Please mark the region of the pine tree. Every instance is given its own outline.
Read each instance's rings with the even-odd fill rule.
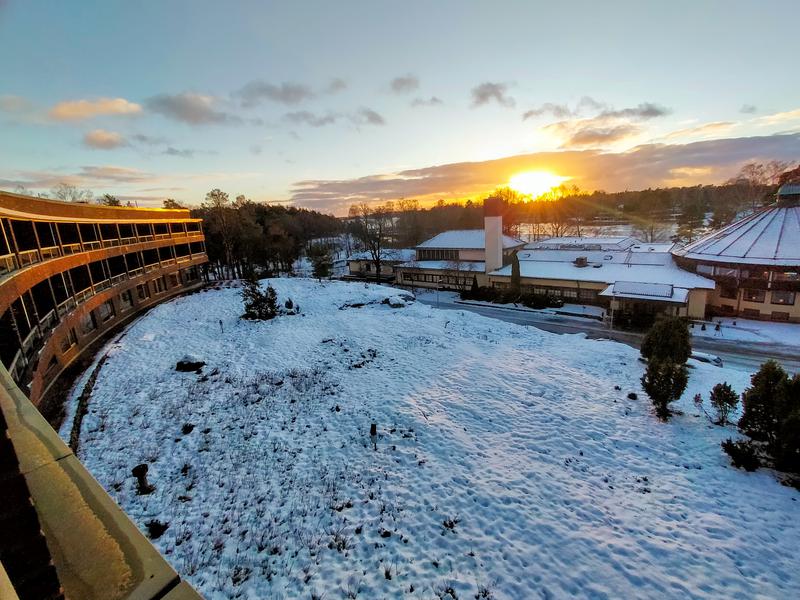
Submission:
[[[678,317],[665,317],[656,321],[646,335],[641,346],[641,355],[649,361],[655,359],[662,361],[666,360],[683,365],[691,355],[691,349],[690,336],[687,324],[684,320]]]
[[[278,313],[278,307],[277,294],[274,288],[268,284],[264,298],[263,313],[263,319],[266,320],[274,318]]]
[[[671,414],[669,403],[680,398],[688,382],[688,375],[686,366],[669,360],[659,360],[654,358],[649,360],[645,374],[641,379],[642,387],[651,399],[658,417],[663,420],[667,420]]]
[[[519,258],[515,252],[512,258],[512,267],[511,272],[510,287],[513,292],[519,293],[521,286],[521,278]]]
[[[774,449],[778,430],[780,413],[783,412],[780,405],[789,383],[788,375],[780,365],[774,360],[767,360],[751,378],[751,387],[747,388],[742,397],[743,413],[739,423],[740,429],[755,440],[768,442],[769,448]]]
[[[729,414],[738,406],[739,396],[727,382],[723,382],[715,385],[710,394],[710,402],[718,414],[717,424],[722,425],[727,425]]]
[[[243,286],[241,294],[244,305],[244,313],[241,318],[251,320],[256,320],[260,319],[261,309],[264,297],[259,284],[253,272],[251,270],[243,281]]]

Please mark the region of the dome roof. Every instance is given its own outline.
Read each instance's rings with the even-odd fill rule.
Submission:
[[[676,256],[704,262],[733,263],[770,266],[800,266],[800,206],[777,204],[752,214],[673,252]]]

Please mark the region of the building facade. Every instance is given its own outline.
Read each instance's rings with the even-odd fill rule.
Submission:
[[[392,249],[381,249],[380,280],[386,282],[393,282],[395,279],[395,266],[415,259],[415,249]],[[375,263],[370,252],[365,251],[352,254],[347,258],[348,268],[348,274],[345,278],[363,280],[375,280]]]
[[[36,408],[66,369],[91,344],[154,304],[202,286],[201,267],[207,260],[201,223],[184,210],[121,208],[59,202],[0,192],[0,435],[0,480],[4,489],[0,512],[0,578],[5,575],[18,598],[198,598],[196,594],[175,572],[79,462]]]
[[[677,263],[686,270],[714,280],[715,286],[708,296],[707,313],[711,317],[736,316],[753,319],[793,322],[800,322],[800,184],[787,184],[780,188],[775,203],[673,252]]]

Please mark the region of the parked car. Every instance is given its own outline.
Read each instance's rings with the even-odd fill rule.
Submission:
[[[697,351],[693,351],[690,357],[700,362],[708,363],[718,367],[723,367],[723,362],[720,357],[715,355]]]

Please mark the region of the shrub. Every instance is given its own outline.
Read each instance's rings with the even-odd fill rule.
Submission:
[[[722,448],[730,457],[733,465],[737,468],[742,468],[748,471],[754,471],[760,466],[760,462],[757,456],[755,447],[752,441],[748,440],[742,440],[734,441],[729,438],[721,443]]]
[[[651,399],[658,417],[663,420],[667,420],[671,414],[668,404],[679,398],[685,389],[688,381],[687,366],[667,360],[650,359],[646,371],[641,379],[642,387]]]
[[[641,355],[648,360],[655,359],[662,361],[667,360],[677,364],[685,364],[691,354],[690,334],[686,323],[683,319],[676,317],[666,317],[658,320],[654,323],[644,338],[641,348]]]
[[[739,400],[739,396],[727,382],[723,382],[715,385],[711,391],[710,396],[710,402],[717,414],[717,419],[716,423],[723,426],[727,424],[730,413],[736,409]]]
[[[312,264],[313,274],[314,277],[321,281],[323,277],[330,277],[332,269],[332,260],[327,248],[322,245],[317,244],[309,247],[307,253],[307,255]]]
[[[278,314],[277,295],[274,289],[268,285],[266,292],[262,291],[260,286],[254,275],[250,274],[244,280],[241,294],[244,305],[244,311],[242,318],[250,320],[268,320],[273,318]]]

